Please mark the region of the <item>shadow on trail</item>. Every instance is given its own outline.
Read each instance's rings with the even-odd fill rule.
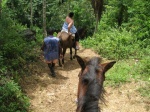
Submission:
[[[78,63],[77,62],[76,58],[75,58],[72,60],[70,60],[70,54],[68,52],[65,54],[65,58],[63,67],[59,67],[59,64],[57,67],[58,70],[68,71],[68,72],[72,70],[78,69],[80,67]]]
[[[59,67],[59,64],[57,67],[58,70],[62,70],[61,69],[64,71],[69,71],[74,70],[80,68],[80,66],[77,61],[75,57],[73,60],[70,60],[70,53],[68,48],[64,58],[65,59],[64,62],[65,60],[63,67]],[[88,50],[87,49],[83,49],[82,47],[82,49],[77,51],[77,55],[79,55],[84,58],[85,57],[90,57],[90,52],[89,55],[83,56],[82,53],[86,51],[84,50]],[[74,51],[72,54],[74,55]]]
[[[23,89],[23,91],[29,95],[33,94],[35,92],[40,91],[41,88],[57,88],[57,87],[62,85],[66,83],[66,79],[67,80],[69,79],[68,75],[71,75],[73,70],[80,68],[80,65],[78,64],[76,59],[70,60],[70,56],[69,52],[66,52],[65,57],[65,63],[63,67],[59,67],[57,63],[55,69],[57,75],[56,76],[55,78],[51,77],[50,72],[50,71],[47,65],[44,61],[44,59],[40,54],[39,58],[40,59],[36,62],[31,63],[29,66],[30,75],[23,76],[21,80],[20,79],[20,84]],[[84,52],[84,49],[80,50],[77,52],[80,53]],[[78,76],[78,73],[77,74]]]
[[[36,91],[40,91],[40,88],[47,88],[48,86],[52,87],[54,86],[58,86],[64,84],[65,82],[68,78],[69,77],[66,77],[61,74],[57,71],[57,67],[56,70],[56,74],[58,75],[54,78],[50,75],[50,71],[46,63],[45,63],[41,60],[40,60],[37,62],[32,63],[30,70],[31,70],[30,73],[30,75],[27,75],[23,76],[21,80],[20,79],[20,84],[23,89],[24,92],[28,94],[31,94],[35,92]]]

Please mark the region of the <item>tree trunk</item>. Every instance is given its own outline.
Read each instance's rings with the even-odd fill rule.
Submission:
[[[69,0],[68,3],[67,15],[70,11],[70,6],[71,0]]]
[[[47,36],[46,29],[46,0],[43,0],[43,37],[46,37]]]
[[[94,10],[96,20],[95,31],[96,32],[97,31],[99,22],[101,18],[103,9],[103,5],[104,1],[102,0],[91,0],[91,3]]]
[[[98,28],[99,21],[98,14],[96,14],[96,22],[95,29],[94,33],[96,33]]]
[[[31,9],[30,21],[30,28],[34,27],[33,26],[33,9],[32,2],[33,4],[32,0],[30,0],[30,9],[31,7],[30,11]]]
[[[2,0],[0,0],[0,18],[1,18],[2,6]]]
[[[118,26],[119,28],[122,24],[122,23],[127,21],[127,7],[122,4],[120,6],[119,14],[118,15],[118,19],[117,17],[118,21]]]

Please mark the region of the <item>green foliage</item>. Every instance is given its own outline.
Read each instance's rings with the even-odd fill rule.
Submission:
[[[11,16],[7,8],[3,8],[0,21],[0,46],[0,112],[27,112],[29,108],[29,101],[28,97],[23,94],[20,88],[17,83],[20,79],[20,76],[23,75],[24,71],[27,74],[25,66],[29,62],[33,61],[36,59],[37,55],[36,56],[34,52],[33,54],[33,50],[36,45],[36,43],[34,42],[29,42],[25,41],[20,34],[21,31],[27,27],[23,26],[16,21],[14,20],[12,20]],[[2,77],[13,77],[13,80],[10,80]]]
[[[27,112],[30,104],[29,103],[29,99],[23,94],[22,93],[19,86],[14,81],[4,78],[0,77],[0,86],[1,84],[0,89],[0,112]]]
[[[81,41],[81,44],[86,48],[91,48],[95,50],[102,56],[106,58],[111,59],[119,60],[112,70],[109,71],[107,75],[107,80],[113,85],[118,85],[122,83],[130,81],[130,78],[142,79],[148,81],[150,80],[150,63],[149,59],[150,47],[149,45],[150,41],[150,23],[150,2],[147,0],[112,0],[110,1],[105,1],[105,7],[100,23],[98,27],[98,32],[95,33],[93,37],[89,37],[86,39]],[[19,75],[21,75],[23,71],[21,70],[26,70],[25,66],[32,61],[34,61],[38,58],[37,50],[43,39],[41,27],[42,27],[42,1],[37,0],[33,0],[33,25],[34,23],[33,29],[35,29],[37,33],[37,42],[27,42],[20,38],[19,32],[23,29],[30,26],[30,7],[30,0],[23,1],[21,0],[14,1],[8,0],[2,0],[2,12],[0,22],[0,73],[3,75],[14,74],[15,80],[19,79]],[[87,28],[89,34],[93,33],[93,29],[95,24],[94,12],[90,4],[89,0],[66,0],[63,4],[58,0],[48,0],[47,3],[47,21],[47,27],[50,27],[54,29],[61,29],[63,23],[65,18],[69,11],[73,11],[75,14],[75,25],[78,28],[83,27]],[[11,89],[7,89],[6,93],[12,92],[14,90],[19,91],[21,90],[15,89],[17,85],[13,82],[10,83],[6,83],[2,86],[3,88],[5,84],[10,86],[6,88],[13,88]],[[10,112],[15,108],[13,107],[19,108],[17,104],[14,103],[9,105],[14,108]],[[140,91],[147,95],[147,88],[144,92],[142,88]],[[8,97],[5,97],[6,102],[7,101]],[[14,101],[15,97],[10,100]],[[126,59],[130,61],[122,61]],[[130,58],[135,59],[134,61]],[[35,27],[38,26],[39,28]]]
[[[14,70],[24,67],[22,66],[26,64],[26,59],[29,59],[31,55],[28,55],[28,51],[31,51],[32,49],[35,45],[33,42],[28,42],[23,39],[20,34],[21,31],[26,28],[21,25],[16,21],[12,20],[9,14],[10,13],[6,14],[7,10],[3,9],[2,17],[0,21],[0,40],[1,38],[0,47],[0,57],[1,63],[4,65],[0,68],[2,71],[7,67],[5,67],[6,65],[9,70],[14,69]],[[36,57],[35,55],[34,57]],[[33,61],[33,58],[32,59]]]
[[[142,40],[142,41],[146,39],[150,36],[150,24],[149,26],[150,20],[150,11],[149,13],[150,7],[150,3],[146,0],[135,0],[137,1],[132,0],[128,1],[130,0],[110,0],[112,1],[107,1],[105,4],[105,10],[101,19],[101,25],[99,27],[99,31],[103,31],[104,30],[108,31],[109,29],[109,27],[115,27],[113,26],[122,27],[130,31],[135,35],[138,40]],[[119,26],[119,22],[121,22],[120,25],[122,26]]]
[[[82,45],[89,48],[91,47],[95,49],[98,53],[104,57],[108,58],[109,59],[118,59],[116,60],[122,59],[126,59],[130,57],[136,57],[138,54],[137,49],[141,49],[139,47],[139,42],[138,44],[135,38],[132,34],[132,33],[127,31],[124,29],[118,30],[114,28],[112,28],[107,32],[101,32],[99,35],[98,33],[93,36],[93,38],[88,38],[85,40],[81,41]]]
[[[146,0],[138,0],[135,2],[133,2],[132,6],[128,6],[128,11],[129,19],[128,24],[126,24],[124,25],[130,29],[128,30],[131,30],[136,34],[138,39],[143,40],[150,36],[150,24],[149,26],[150,20],[150,11],[149,13],[150,7],[150,2]]]
[[[150,99],[150,56],[149,58],[150,53],[149,55],[144,57],[140,60],[137,60],[136,65],[134,68],[133,70],[132,68],[132,73],[133,75],[132,76],[137,80],[141,80],[141,79],[145,81],[146,83],[144,87],[140,87],[138,90],[142,96],[146,97]]]
[[[87,29],[90,34],[91,31],[91,33],[93,32],[94,24],[95,24],[95,20],[96,20],[94,16],[94,11],[89,1],[88,3],[86,0],[81,1],[83,2],[78,2],[76,1],[72,2],[72,7],[73,5],[72,10],[73,10],[75,14],[74,21],[75,19],[75,24],[77,27],[78,28],[82,28],[82,27]]]
[[[150,83],[148,84],[144,87],[139,88],[138,90],[141,94],[141,95],[150,99],[150,92],[149,94],[150,90],[149,86],[150,88]]]
[[[64,20],[67,14],[68,6],[68,4],[66,3],[61,4],[63,5],[58,6],[58,2],[54,1],[52,2],[47,2],[47,6],[50,8],[47,8],[47,27],[51,27],[53,29],[57,29],[61,30]]]
[[[148,90],[149,92],[149,87],[148,89],[150,82],[150,67],[149,63],[150,58],[148,56],[145,60],[145,58],[140,60],[136,59],[132,59],[124,60],[117,61],[117,62],[112,69],[109,70],[106,74],[106,85],[115,86],[117,86],[121,84],[122,83],[129,82],[132,80],[130,79],[135,79],[137,81],[142,80],[146,82],[148,84],[143,88],[144,87],[140,88],[139,87],[139,91],[141,91],[141,95],[142,94],[149,97]],[[145,87],[145,91],[144,89]]]
[[[81,41],[81,44],[86,48],[91,48],[98,52],[101,56],[108,59],[112,59],[119,60],[112,70],[109,71],[107,76],[108,83],[110,83],[113,85],[118,85],[123,82],[127,82],[130,81],[130,78],[134,78],[138,80],[143,80],[148,81],[150,80],[149,61],[150,60],[149,56],[150,50],[149,45],[150,41],[149,36],[150,32],[149,23],[149,8],[150,4],[146,1],[145,0],[139,1],[141,0],[135,1],[123,0],[119,1],[114,0],[105,2],[105,10],[101,19],[100,23],[98,27],[98,32],[95,33],[93,37],[89,37],[86,39]],[[118,25],[118,21],[119,17],[122,17],[121,26]],[[123,5],[124,9],[121,16],[120,15],[121,8]],[[130,61],[124,61],[122,60],[127,60],[126,59]],[[111,75],[109,75],[109,72],[111,72]],[[131,59],[135,59],[136,60],[131,60]]]
[[[113,68],[109,70],[106,74],[106,85],[116,86],[122,83],[130,82],[130,77],[131,79],[130,73],[131,71],[131,67],[127,61],[117,61],[117,62]]]
[[[91,33],[93,32],[94,22],[95,21],[94,16],[93,10],[89,1],[88,3],[86,0],[79,1],[75,0],[77,1],[66,2],[62,4],[59,7],[56,2],[57,1],[53,1],[53,3],[55,5],[51,5],[52,3],[52,2],[46,4],[50,6],[51,6],[51,7],[47,9],[47,25],[48,27],[52,27],[54,29],[59,29],[61,30],[63,24],[66,16],[67,16],[70,11],[73,11],[75,14],[74,18],[75,24],[76,27],[79,28],[86,28],[90,34]]]
[[[81,44],[86,48],[91,48],[98,52],[102,57],[109,59],[118,60],[113,69],[109,70],[107,74],[106,75],[106,84],[109,85],[115,86],[120,84],[121,83],[129,82],[131,80],[130,79],[134,78],[136,80],[142,80],[150,82],[150,59],[149,55],[150,51],[150,46],[147,46],[146,49],[144,45],[143,47],[143,42],[139,40],[137,41],[135,36],[132,35],[132,32],[129,32],[124,29],[119,30],[114,28],[111,28],[110,30],[106,32],[104,31],[98,34],[97,32],[92,38],[90,37],[89,37],[86,39],[81,41]],[[145,93],[141,93],[146,95],[148,90],[147,89],[144,91],[141,90],[142,92],[147,92]]]
[[[89,1],[85,0],[79,0],[81,1],[75,0],[71,1],[67,1],[60,4],[60,0],[50,0],[46,2],[46,21],[47,27],[50,27],[57,30],[61,30],[65,18],[67,14],[71,11],[73,11],[75,14],[75,18],[74,16],[75,21],[75,25],[77,28],[81,28],[83,27],[88,29],[89,34],[92,34],[93,32],[95,18],[94,17],[94,12]],[[19,0],[15,1],[14,1],[9,0],[5,1],[5,7],[7,7],[9,15],[15,20],[16,20],[20,23],[27,26],[28,27],[30,27],[31,13],[31,5],[30,0],[26,0],[26,1]],[[33,18],[33,25],[41,28],[42,26],[43,19],[41,15],[42,15],[42,1],[36,0],[32,0]]]
[[[146,81],[149,81],[150,83],[150,57],[148,56],[143,57],[142,59],[138,60],[137,58],[136,63],[136,64],[132,72],[133,77],[137,79],[142,79]]]
[[[0,73],[2,74],[6,74],[7,72],[7,68],[5,64],[4,66],[4,62],[5,62],[3,57],[4,56],[0,55]]]

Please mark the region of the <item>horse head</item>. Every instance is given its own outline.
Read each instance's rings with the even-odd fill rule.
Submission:
[[[103,63],[102,65],[102,58],[96,57],[90,58],[92,59],[85,60],[81,58],[82,57],[76,55],[77,60],[80,66],[81,66],[81,70],[79,74],[78,92],[77,97],[78,101],[77,106],[77,112],[96,112],[100,111],[98,104],[99,100],[99,99],[103,101],[104,101],[104,97],[103,96],[104,92],[105,92],[103,87],[103,83],[105,80],[105,74],[116,62],[117,61],[112,61],[107,63]]]

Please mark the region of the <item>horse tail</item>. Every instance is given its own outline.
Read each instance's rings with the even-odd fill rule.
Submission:
[[[72,39],[72,35],[69,35],[67,41],[68,39],[68,41]]]

